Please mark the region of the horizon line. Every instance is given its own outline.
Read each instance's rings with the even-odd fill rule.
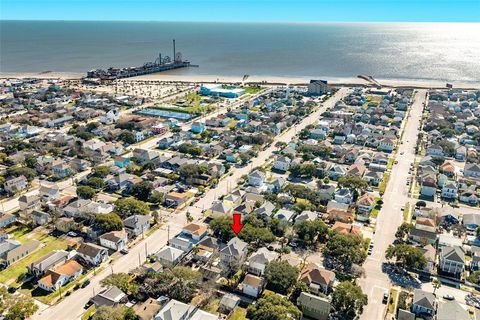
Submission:
[[[259,20],[230,20],[232,21],[224,20],[153,20],[149,19],[145,20],[139,19],[130,19],[126,20],[118,19],[105,19],[101,20],[97,19],[0,19],[0,22],[161,22],[170,23],[174,22],[183,23],[245,23],[280,24],[326,24],[330,23],[341,24],[384,24],[388,23],[409,24],[428,24],[432,23],[453,24],[480,24],[480,21],[471,20],[473,21],[438,21],[434,20],[430,21],[406,21],[402,20],[372,21],[365,21],[361,20],[355,21],[348,21],[334,20],[330,21],[326,20],[322,21],[288,21],[280,20],[276,21],[272,20],[263,21]]]

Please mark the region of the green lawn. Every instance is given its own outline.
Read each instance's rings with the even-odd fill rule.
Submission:
[[[371,212],[370,216],[373,218],[377,218],[379,211],[380,210],[376,208],[378,203],[382,198],[380,197],[376,197],[375,199],[374,206]]]
[[[395,314],[396,309],[396,305],[398,297],[398,292],[396,289],[392,288],[390,290],[388,302],[388,313],[393,314]],[[391,302],[393,303],[390,303]]]
[[[384,175],[383,179],[379,186],[379,193],[384,193],[387,186],[389,180],[390,174],[386,172]]]
[[[6,284],[17,282],[17,284],[21,281],[21,277],[27,273],[27,267],[32,263],[48,253],[54,250],[65,250],[68,246],[66,241],[61,239],[56,238],[44,233],[37,233],[27,240],[33,239],[41,241],[43,246],[25,258],[11,265],[6,269],[0,272],[0,282]],[[23,235],[24,238],[26,235]]]
[[[86,320],[90,319],[90,317],[94,314],[96,310],[95,305],[93,305],[89,307],[82,316],[81,320]]]
[[[257,87],[243,86],[245,87],[241,87],[241,89],[244,89],[246,94],[255,94],[259,92],[265,88],[263,87]]]
[[[246,320],[247,318],[246,319],[247,310],[243,308],[238,307],[236,308],[235,308],[233,312],[228,319],[231,320]]]

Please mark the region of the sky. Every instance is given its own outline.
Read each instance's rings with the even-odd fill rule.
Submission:
[[[261,22],[480,22],[480,0],[318,0],[159,0],[0,0],[0,20],[144,20],[167,21],[213,21],[226,22],[230,21]]]

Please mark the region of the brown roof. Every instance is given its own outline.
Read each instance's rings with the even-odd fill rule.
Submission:
[[[112,231],[104,234],[99,237],[113,242],[116,242],[124,238],[126,238],[126,232],[123,230],[119,230],[121,231]]]
[[[373,194],[369,193],[366,193],[360,197],[359,198],[357,201],[357,204],[367,206],[369,206],[374,203],[375,199],[375,197]]]
[[[354,234],[361,235],[361,231],[360,227],[352,224],[345,223],[338,221],[336,221],[332,228],[332,230],[337,232],[345,234],[350,233]]]
[[[92,257],[96,257],[99,252],[105,250],[107,250],[106,249],[102,247],[95,244],[89,243],[82,243],[79,249],[78,248],[78,253],[79,253]]]
[[[424,225],[427,226],[436,227],[436,224],[434,220],[429,218],[419,217],[417,217],[416,220],[416,224]]]
[[[37,282],[42,283],[46,286],[50,287],[54,285],[62,275],[71,276],[78,272],[82,272],[82,266],[77,262],[73,260],[70,260],[59,266],[53,269],[48,270],[44,277]]]
[[[205,231],[209,228],[204,224],[190,223],[183,228],[195,235],[201,235],[205,233]]]
[[[316,264],[311,263],[306,266],[302,271],[300,278],[302,281],[308,284],[314,283],[323,285],[328,286],[334,281],[335,277],[335,273],[331,271],[325,269],[319,268]]]
[[[249,274],[247,274],[244,279],[243,283],[255,288],[257,288],[261,286],[262,278]]]

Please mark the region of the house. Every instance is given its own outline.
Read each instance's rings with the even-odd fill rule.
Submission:
[[[64,217],[60,217],[62,218],[58,218],[54,223],[55,223],[55,229],[62,232],[66,233],[76,228],[76,224],[73,218]]]
[[[133,215],[123,220],[124,227],[126,231],[131,238],[135,238],[141,234],[148,231],[150,228],[150,216],[146,215]]]
[[[442,198],[451,199],[456,199],[458,191],[457,185],[453,182],[447,182],[443,187],[441,192],[441,196]]]
[[[301,312],[302,310],[303,315],[309,318],[317,320],[328,320],[331,308],[331,304],[329,300],[325,298],[308,293],[302,292],[297,300],[297,304],[299,305]]]
[[[20,210],[26,212],[30,212],[41,207],[41,200],[38,194],[26,194],[21,196],[18,199]]]
[[[295,224],[298,224],[304,221],[312,221],[316,220],[319,216],[319,214],[320,213],[307,210],[303,211],[295,217]]]
[[[79,263],[74,260],[69,261],[65,263],[47,271],[45,274],[38,282],[39,287],[47,291],[53,292],[57,290],[57,289],[74,280],[83,273],[83,267]]]
[[[173,299],[167,302],[155,316],[152,320],[218,320],[219,317],[210,313],[206,312],[202,310],[196,306],[190,305]]]
[[[415,289],[411,309],[412,312],[418,316],[428,316],[433,317],[435,313],[436,307],[436,298],[432,293],[424,291],[420,289]]]
[[[92,301],[97,308],[101,307],[102,306],[115,306],[122,303],[126,302],[128,299],[127,295],[117,287],[116,286],[112,286],[112,287],[106,289],[94,296],[91,301]]]
[[[279,209],[276,214],[275,212],[274,218],[275,218],[281,221],[281,222],[288,223],[292,222],[296,213],[295,212],[295,211],[284,209]]]
[[[453,300],[454,301],[444,301],[438,304],[438,307],[436,316],[436,320],[453,320],[451,319],[460,320],[469,320],[470,318],[467,310],[464,309],[457,301]]]
[[[371,212],[374,207],[375,202],[375,198],[374,194],[370,193],[366,193],[358,198],[356,203],[357,207],[357,220],[364,221],[368,221]]]
[[[328,213],[329,220],[336,221],[347,222],[351,222],[355,220],[355,213],[349,210],[349,205],[347,204],[337,202],[333,200],[332,200],[327,203],[327,215]]]
[[[6,252],[0,256],[0,259],[3,265],[7,266],[20,260],[27,256],[36,250],[41,244],[39,241],[35,240],[31,240],[27,242],[18,246],[16,246],[12,249]]]
[[[37,210],[34,210],[32,214],[31,213],[32,222],[37,226],[43,225],[49,222],[50,222],[51,219],[49,214],[45,212]]]
[[[14,215],[6,213],[2,214],[0,212],[0,228],[4,228],[9,226],[17,221],[17,217]]]
[[[229,269],[235,269],[243,264],[245,260],[247,253],[247,247],[248,247],[247,243],[243,241],[236,237],[230,240],[220,251],[220,260],[223,265]]]
[[[463,248],[458,246],[445,246],[440,249],[439,260],[439,267],[443,272],[448,273],[460,278],[462,274],[465,267],[465,253]]]
[[[430,243],[428,244],[434,245],[437,240],[437,237],[436,228],[430,228],[422,227],[415,225],[410,232],[410,239],[418,243],[423,244]]]
[[[98,245],[91,243],[82,243],[80,247],[77,252],[78,256],[84,260],[87,263],[94,266],[98,266],[108,258],[108,250]]]
[[[288,171],[290,167],[291,161],[291,159],[287,157],[283,156],[277,156],[277,157],[273,165],[273,169],[278,170],[284,172]]]
[[[208,236],[204,238],[197,244],[196,249],[193,253],[193,259],[196,261],[200,261],[205,262],[209,260],[219,248],[219,245],[216,239]]]
[[[41,198],[45,201],[52,201],[58,199],[60,196],[60,189],[55,185],[51,186],[47,186],[41,185],[39,190],[39,194]]]
[[[338,178],[345,175],[346,173],[346,167],[341,165],[334,165],[329,169],[328,174],[329,178],[335,181],[339,179]]]
[[[4,188],[8,193],[13,194],[23,190],[27,188],[28,184],[28,181],[25,176],[21,175],[21,176],[16,177],[6,180],[4,184]]]
[[[387,137],[385,137],[379,141],[378,147],[378,151],[379,150],[386,152],[392,152],[395,147],[395,140]]]
[[[37,277],[43,275],[47,270],[52,269],[66,262],[70,257],[71,259],[69,252],[62,250],[55,250],[50,252],[38,260],[29,265],[28,268],[29,273]]]
[[[478,205],[479,201],[479,195],[474,191],[467,190],[460,193],[459,200],[461,202],[474,206]]]
[[[335,193],[334,197],[335,201],[339,203],[343,203],[348,205],[352,203],[353,199],[353,192],[349,189],[345,188],[341,188],[336,192]]]
[[[208,229],[207,225],[200,223],[190,223],[185,226],[182,230],[182,234],[186,236],[191,239],[193,243],[197,243],[202,239],[208,234]]]
[[[263,289],[263,285],[264,283],[263,278],[254,275],[248,274],[247,274],[244,279],[242,283],[242,292],[247,295],[256,298],[260,295]]]
[[[138,303],[133,306],[134,311],[137,316],[137,320],[152,320],[157,313],[158,313],[162,306],[162,302],[156,299],[150,298],[147,299],[147,300],[142,303]]]
[[[232,206],[227,203],[226,203],[219,201],[215,201],[212,206],[210,210],[210,214],[213,218],[214,217],[228,216],[232,214],[234,210]]]
[[[177,207],[182,205],[188,201],[189,197],[187,193],[171,192],[170,192],[166,195],[165,200],[165,202],[167,206],[172,207]]]
[[[310,292],[317,294],[321,292],[321,293],[328,294],[332,290],[335,279],[335,273],[331,271],[319,267],[315,264],[311,263],[305,266],[301,272],[300,280],[308,285],[310,289]]]
[[[262,276],[268,263],[272,262],[278,258],[278,253],[271,251],[264,247],[262,247],[252,254],[248,260],[245,265],[246,265],[247,272],[258,276]]]
[[[436,194],[437,186],[437,180],[435,176],[435,175],[426,174],[420,178],[420,183],[421,187],[420,191],[421,195],[428,197],[432,197]]]
[[[317,192],[317,195],[321,201],[326,201],[331,200],[334,198],[335,192],[335,186],[328,184],[322,184],[319,188]]]
[[[357,235],[362,236],[362,234],[360,226],[349,223],[339,222],[341,221],[336,221],[332,227],[332,231],[345,234],[353,234]]]
[[[130,161],[130,158],[122,157],[123,156],[118,156],[114,158],[114,162],[115,166],[119,167],[120,168],[125,168],[129,165]]]
[[[261,172],[263,171],[256,170],[254,171],[248,175],[248,184],[251,186],[255,186],[257,187],[262,186],[265,180],[265,173]]]
[[[100,245],[107,248],[117,251],[121,250],[125,247],[128,240],[127,233],[125,230],[121,230],[117,231],[113,231],[102,234],[99,238]]]
[[[223,295],[219,305],[219,312],[229,315],[239,304],[241,300],[240,298],[233,294],[227,293]]]
[[[474,163],[466,163],[464,167],[464,176],[470,178],[479,179],[480,177],[480,164]]]
[[[423,255],[425,258],[427,263],[423,270],[423,271],[431,274],[434,270],[434,269],[436,262],[436,250],[431,244],[427,244],[427,245],[420,249],[422,251]]]
[[[158,262],[167,267],[173,267],[177,265],[183,257],[184,255],[184,251],[167,245],[168,246],[165,246],[161,249],[155,255]]]
[[[477,230],[480,225],[480,214],[472,213],[464,213],[462,223],[465,228],[466,228],[467,232],[473,233]]]

